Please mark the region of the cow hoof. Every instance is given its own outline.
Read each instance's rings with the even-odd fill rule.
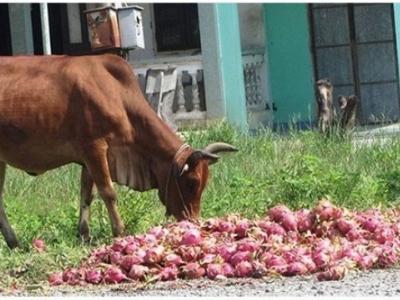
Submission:
[[[77,232],[76,237],[82,241],[82,242],[87,243],[91,242],[92,238],[89,233],[82,233],[78,231],[78,234]]]
[[[10,249],[18,248],[22,247],[21,246],[13,230],[8,226],[3,226],[5,225],[0,223],[0,229],[3,235],[7,245]]]
[[[10,249],[21,248],[21,246],[18,240],[17,239],[13,239],[11,240],[7,240],[6,242],[8,246]]]
[[[92,239],[93,238],[89,235],[85,236],[81,236],[81,239],[83,243],[91,243]]]
[[[91,241],[90,232],[89,226],[87,222],[83,222],[78,225],[78,230],[77,237],[86,242],[90,242]]]
[[[78,231],[77,238],[79,239],[83,242],[86,243],[90,243],[92,239],[93,238],[89,235],[91,234],[86,233],[88,234],[83,234],[79,232]]]
[[[116,237],[122,237],[126,235],[125,233],[125,229],[123,228],[119,229],[117,229],[113,230],[113,236]]]

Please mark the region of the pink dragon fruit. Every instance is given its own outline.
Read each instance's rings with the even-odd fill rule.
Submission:
[[[93,284],[98,284],[102,281],[103,277],[102,276],[102,272],[99,270],[93,269],[95,270],[87,270],[85,274],[85,278],[86,282]]]
[[[48,280],[49,284],[52,286],[60,285],[63,284],[63,272],[57,272],[49,275]]]
[[[252,264],[248,261],[242,261],[235,266],[235,275],[238,277],[248,277],[252,276],[253,272],[253,268]]]
[[[203,277],[206,273],[205,269],[202,267],[196,262],[192,262],[187,264],[182,267],[182,271],[184,278],[191,279],[197,279]]]
[[[130,270],[128,274],[128,277],[134,280],[143,280],[145,277],[148,272],[149,274],[149,269],[147,266],[139,265],[133,265]]]
[[[126,276],[124,274],[118,267],[114,266],[110,266],[104,273],[104,279],[106,283],[119,283],[125,280],[126,278]]]

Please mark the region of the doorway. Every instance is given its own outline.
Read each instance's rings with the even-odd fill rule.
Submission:
[[[0,42],[1,40],[0,47],[0,55],[12,55],[12,51],[11,38],[9,17],[8,4],[6,3],[0,3]]]

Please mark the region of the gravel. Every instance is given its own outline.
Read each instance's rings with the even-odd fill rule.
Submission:
[[[382,270],[374,270],[362,272],[351,271],[342,281],[318,282],[315,276],[301,277],[269,277],[262,279],[232,279],[213,281],[204,279],[198,280],[178,280],[171,282],[158,282],[154,284],[142,285],[127,284],[99,286],[73,287],[67,286],[60,286],[52,288],[40,288],[19,293],[16,295],[27,296],[105,296],[163,296],[198,297],[205,296],[209,297],[226,296],[330,296],[396,296],[400,295],[400,287],[399,283],[400,273],[400,267]]]

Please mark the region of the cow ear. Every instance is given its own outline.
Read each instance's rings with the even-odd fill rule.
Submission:
[[[188,169],[192,169],[193,168],[197,165],[199,161],[203,160],[207,160],[209,165],[216,163],[220,157],[220,156],[208,152],[203,150],[195,150],[189,157],[187,160],[186,164],[188,164]]]
[[[209,165],[215,164],[220,158],[220,156],[216,154],[211,153],[206,151],[200,150],[201,154],[201,158],[207,160]]]
[[[208,164],[211,165],[215,163],[219,160],[220,156],[205,151],[201,151],[202,155],[202,158],[208,160]]]
[[[238,150],[237,148],[232,145],[225,143],[221,142],[218,142],[207,145],[202,151],[201,149],[203,157],[209,160],[209,165],[216,163],[220,157],[216,154],[220,153],[227,152],[237,152]]]

